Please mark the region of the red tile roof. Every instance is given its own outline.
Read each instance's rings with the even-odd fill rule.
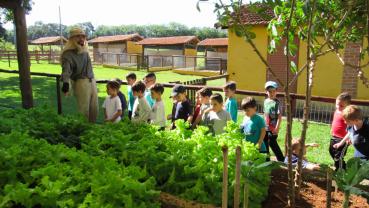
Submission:
[[[198,43],[198,46],[228,46],[228,38],[216,38],[210,39],[212,38],[208,38]]]
[[[176,36],[172,37],[167,37],[151,38],[147,38],[143,40],[138,42],[137,44],[144,45],[177,45],[191,43],[197,44],[199,41],[199,39],[195,36]]]
[[[50,37],[44,37],[36,39],[31,41],[30,44],[60,44],[60,36],[52,36]],[[64,43],[67,42],[67,39],[63,37],[62,38]]]
[[[255,3],[251,5],[250,4],[244,5],[243,6],[241,14],[241,22],[246,25],[265,25],[269,24],[270,20],[274,18],[275,16],[273,9],[267,5],[265,5],[261,3]],[[214,26],[217,28],[220,27],[224,29],[228,28],[228,26],[226,25],[221,25],[217,22]],[[228,25],[232,25],[232,21],[231,19]],[[260,10],[258,15],[258,13],[254,8],[258,10]],[[252,9],[250,8],[253,7]]]
[[[274,18],[274,12],[272,8],[260,4],[256,6],[259,9],[261,9],[261,14],[257,14],[254,10],[250,10],[249,7],[250,6],[245,6],[241,14],[241,19],[244,24],[249,25],[266,25],[270,23],[268,22]]]
[[[143,39],[138,33],[134,33],[136,34],[122,35],[106,36],[102,36],[92,39],[87,42],[92,43],[98,43],[115,42],[120,42],[129,41],[135,39],[139,41]]]
[[[269,24],[270,20],[274,18],[275,17],[273,9],[268,6],[264,5],[260,3],[256,3],[256,4],[251,5],[259,10],[260,10],[261,14],[257,14],[257,13],[254,9],[250,9],[250,5],[245,5],[241,14],[241,20],[244,24],[249,25],[264,25]]]

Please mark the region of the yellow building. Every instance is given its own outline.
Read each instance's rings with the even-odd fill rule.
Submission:
[[[236,81],[238,89],[257,91],[264,91],[264,83],[269,80],[276,80],[267,70],[265,65],[257,55],[251,46],[243,38],[239,37],[230,29],[228,29],[228,67],[229,81]],[[355,99],[369,99],[369,89],[365,87],[361,81],[357,79],[357,74],[353,68],[343,66],[334,53],[330,53],[318,58],[314,74],[314,85],[312,95],[317,96],[336,97],[341,91],[348,91]],[[272,54],[268,54],[267,50],[268,44],[267,25],[270,19],[258,15],[244,10],[243,17],[244,24],[253,26],[252,31],[257,35],[253,41],[263,57],[269,64],[277,75],[279,79],[285,82],[286,68],[286,60],[282,46],[278,46],[276,52]],[[360,44],[348,43],[345,49],[340,52],[344,55],[344,60],[353,64],[360,63]],[[296,37],[295,43],[298,47],[298,53],[292,59],[299,68],[305,65],[306,61],[306,43],[299,41]],[[302,73],[295,84],[292,88],[292,93],[305,94],[306,78],[306,74]],[[266,10],[267,16],[273,16],[273,10]],[[369,76],[369,69],[365,68],[364,73]],[[291,72],[290,79],[293,76]]]

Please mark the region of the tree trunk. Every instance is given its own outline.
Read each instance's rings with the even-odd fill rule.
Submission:
[[[17,6],[14,10],[14,19],[16,27],[17,55],[19,71],[20,89],[21,90],[22,104],[23,108],[28,109],[33,107],[33,98],[30,71],[29,54],[28,49],[27,34],[27,30],[25,14],[25,10],[21,5],[21,0],[17,0]]]

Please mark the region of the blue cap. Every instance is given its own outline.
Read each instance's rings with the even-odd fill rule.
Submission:
[[[272,81],[267,81],[265,84],[265,89],[271,88],[271,87],[275,89],[276,89],[278,88],[278,84],[276,82]]]

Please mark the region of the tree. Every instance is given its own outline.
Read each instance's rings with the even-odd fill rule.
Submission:
[[[304,70],[306,70],[306,87],[304,108],[303,129],[301,133],[301,146],[305,145],[305,140],[308,127],[308,122],[310,111],[310,103],[314,77],[315,64],[319,57],[331,52],[335,52],[343,64],[348,65],[348,63],[344,63],[342,57],[339,53],[339,49],[344,48],[345,44],[350,41],[362,41],[368,31],[369,23],[369,2],[362,0],[354,0],[344,1],[326,0],[322,1],[312,0],[305,1],[299,0],[284,1],[276,0],[263,1],[262,4],[258,3],[250,4],[246,6],[240,1],[232,1],[225,3],[221,0],[215,0],[215,11],[218,16],[218,20],[220,25],[229,27],[238,36],[242,37],[250,44],[261,60],[266,66],[268,71],[273,75],[284,89],[285,97],[285,103],[287,110],[287,128],[286,133],[288,156],[289,163],[288,168],[289,191],[288,194],[288,204],[291,208],[295,206],[295,186],[297,187],[297,197],[301,186],[302,162],[303,148],[300,149],[296,177],[293,177],[293,172],[291,160],[292,151],[291,148],[291,141],[292,119],[290,93],[289,88],[297,79]],[[272,67],[268,63],[261,54],[257,47],[253,42],[255,35],[252,31],[252,27],[244,25],[241,18],[243,10],[247,9],[260,15],[265,15],[264,12],[267,7],[274,9],[275,16],[271,18],[268,28],[268,33],[270,41],[269,46],[269,53],[275,52],[277,44],[284,44],[285,53],[287,66],[286,71],[286,82],[282,82],[275,74]],[[307,42],[306,64],[298,70],[295,63],[289,59],[296,53],[297,47],[293,41],[296,36],[301,40]],[[351,65],[357,71],[360,78],[367,87],[369,87],[368,80],[360,68],[369,65],[368,63],[361,66]],[[294,73],[294,78],[289,81],[289,73]],[[362,57],[369,52],[369,47],[362,53]],[[324,38],[323,42],[319,42],[319,38]]]

